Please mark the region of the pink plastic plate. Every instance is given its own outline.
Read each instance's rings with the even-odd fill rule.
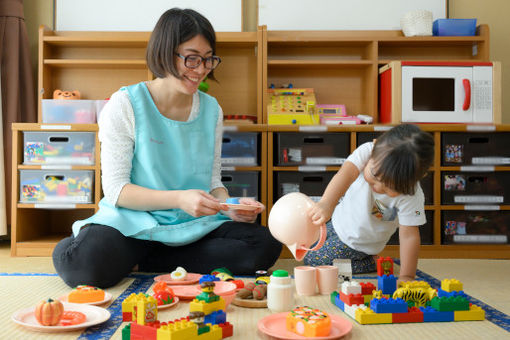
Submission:
[[[258,329],[263,333],[278,339],[294,340],[305,339],[338,339],[348,334],[352,330],[352,326],[351,322],[336,315],[329,314],[332,322],[331,325],[331,331],[329,336],[321,337],[305,337],[289,331],[286,328],[286,321],[287,311],[282,313],[272,314],[261,319],[258,323]]]
[[[184,285],[180,286],[173,286],[172,289],[175,295],[181,299],[185,300],[194,299],[197,295],[201,293],[200,285]],[[235,284],[227,281],[215,281],[215,286],[214,291],[215,295],[226,296],[234,295],[237,287]]]
[[[185,280],[174,280],[172,279],[170,274],[161,275],[154,277],[154,281],[158,282],[162,281],[167,283],[167,285],[188,285],[193,284],[198,282],[202,276],[202,274],[192,273],[187,273],[187,276]]]

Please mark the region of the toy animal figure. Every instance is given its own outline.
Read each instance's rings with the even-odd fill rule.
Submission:
[[[59,89],[56,89],[53,93],[53,99],[68,100],[74,100],[82,98],[80,92],[76,90],[74,91],[63,91]]]

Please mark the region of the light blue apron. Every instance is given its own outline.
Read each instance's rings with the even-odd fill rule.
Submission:
[[[219,107],[216,99],[199,91],[200,105],[199,115],[193,121],[183,122],[168,119],[159,113],[144,82],[121,89],[127,90],[134,111],[135,123],[135,144],[132,164],[131,183],[147,188],[159,190],[176,190],[199,189],[209,193],[214,159],[215,136]],[[82,226],[92,223],[107,225],[119,230],[123,235],[145,240],[154,240],[173,246],[189,244],[201,238],[228,220],[229,218],[220,214],[195,218],[180,209],[149,211],[139,211],[113,206],[104,198],[100,201],[98,213],[87,219],[75,222],[72,227],[74,235],[77,236]]]

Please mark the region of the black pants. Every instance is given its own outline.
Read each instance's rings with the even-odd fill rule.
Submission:
[[[71,236],[60,241],[55,248],[53,254],[53,262],[59,276],[71,287],[84,284],[105,288],[113,286],[119,282],[131,272],[137,264],[140,271],[169,273],[179,266],[183,267],[189,272],[207,274],[216,268],[225,267],[237,275],[254,275],[256,270],[266,270],[274,264],[280,254],[282,245],[270,235],[269,229],[256,224],[228,221],[201,239],[191,244],[177,247],[167,246],[159,242],[140,240],[122,235],[119,231],[111,227],[97,224],[91,224],[83,228],[76,238]]]

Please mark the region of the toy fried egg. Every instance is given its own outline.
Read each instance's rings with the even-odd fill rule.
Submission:
[[[177,267],[174,271],[170,273],[171,279],[174,280],[178,281],[185,280],[187,276],[187,271],[183,268],[181,267]]]

